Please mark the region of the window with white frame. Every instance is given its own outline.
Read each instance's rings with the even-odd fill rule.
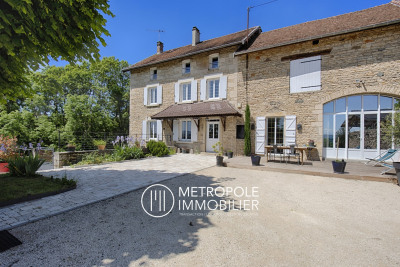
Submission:
[[[190,73],[191,71],[191,67],[190,62],[186,62],[184,65],[184,67],[183,72],[186,73]]]
[[[150,71],[150,79],[153,80],[157,80],[157,74],[158,72],[156,68],[151,68]]]
[[[283,145],[284,143],[284,117],[270,117],[272,118],[267,118],[267,145]]]
[[[184,141],[191,141],[192,137],[191,130],[191,124],[192,124],[191,120],[185,120],[181,121],[181,140]]]
[[[219,67],[219,54],[217,53],[218,54],[213,54],[209,56],[209,69],[218,69]]]
[[[150,121],[148,122],[148,126],[149,138],[152,139],[157,139],[157,121]]]
[[[220,92],[219,88],[220,80],[219,78],[215,79],[211,79],[207,80],[207,87],[208,99],[217,98],[221,97],[220,96]]]
[[[321,56],[312,56],[314,57],[303,58],[290,61],[290,93],[299,93],[313,91],[321,90]]]
[[[150,104],[155,104],[159,103],[157,101],[157,87],[151,87],[148,89],[149,103]]]
[[[187,82],[189,83],[183,83],[179,86],[181,86],[181,94],[182,98],[181,101],[190,101],[191,99],[191,82]]]

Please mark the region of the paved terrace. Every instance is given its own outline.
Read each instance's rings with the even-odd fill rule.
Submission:
[[[304,161],[304,165],[298,165],[297,159],[291,159],[291,162],[286,163],[284,162],[279,162],[279,158],[276,158],[275,161],[270,161],[267,163],[265,157],[261,157],[260,166],[252,166],[250,157],[238,156],[230,159],[224,158],[224,162],[226,162],[228,167],[260,170],[265,171],[273,171],[287,173],[294,173],[319,176],[359,180],[378,181],[382,182],[397,183],[397,179],[394,170],[389,171],[387,174],[381,175],[380,173],[387,168],[386,167],[367,165],[360,161],[347,161],[347,163],[344,174],[333,173],[333,170],[331,160],[321,161]]]
[[[10,229],[24,224],[84,206],[93,203],[113,197],[156,183],[179,176],[201,170],[215,165],[215,155],[206,155],[178,154],[173,156],[158,158],[150,158],[120,162],[76,168],[69,168],[49,170],[43,170],[40,174],[61,178],[65,176],[69,179],[73,179],[77,180],[77,188],[73,190],[60,194],[22,203],[0,208],[0,230]]]

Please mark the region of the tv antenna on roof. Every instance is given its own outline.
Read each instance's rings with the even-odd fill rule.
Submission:
[[[249,21],[250,11],[253,7],[254,8],[268,4],[278,1],[280,0],[273,0],[268,2],[267,2],[253,6],[249,6],[247,9],[247,32],[246,43],[248,43],[249,29]]]
[[[158,41],[160,41],[160,33],[164,33],[165,31],[161,29],[153,30],[155,29],[147,29],[147,31],[158,32]]]

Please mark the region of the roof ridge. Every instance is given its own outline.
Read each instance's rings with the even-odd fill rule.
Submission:
[[[389,4],[396,5],[394,6],[400,7],[400,0],[392,0]]]
[[[378,7],[392,4],[397,6],[398,5],[400,6],[400,3],[398,4],[391,3],[394,2],[400,2],[400,1],[400,0],[393,0],[390,2],[385,4],[380,5],[367,8],[366,9],[358,10],[346,13],[336,15],[325,18],[318,19],[307,21],[300,23],[283,27],[275,29],[269,31],[263,32],[261,33],[263,34],[275,31],[280,30],[287,28],[295,27],[300,25],[314,22],[319,21],[326,20],[342,16],[360,12],[365,11],[369,9],[377,8]]]

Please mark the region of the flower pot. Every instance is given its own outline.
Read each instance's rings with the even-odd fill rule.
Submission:
[[[344,161],[332,161],[332,164],[334,173],[344,173],[346,165],[346,162]]]
[[[314,141],[310,141],[308,144],[309,147],[314,147]]]
[[[393,162],[393,166],[395,169],[397,177],[398,183],[399,186],[400,184],[400,162]]]
[[[5,163],[0,163],[0,173],[5,173],[9,172],[8,165],[8,163],[4,162]]]
[[[261,157],[257,155],[251,155],[251,158],[252,166],[258,166],[260,165],[260,161]]]
[[[233,152],[231,151],[229,152],[227,152],[227,156],[228,158],[232,158],[233,156]]]
[[[106,145],[98,145],[97,148],[98,146],[98,150],[105,150]]]
[[[223,156],[216,156],[216,164],[217,166],[221,166],[222,168],[223,164]]]

